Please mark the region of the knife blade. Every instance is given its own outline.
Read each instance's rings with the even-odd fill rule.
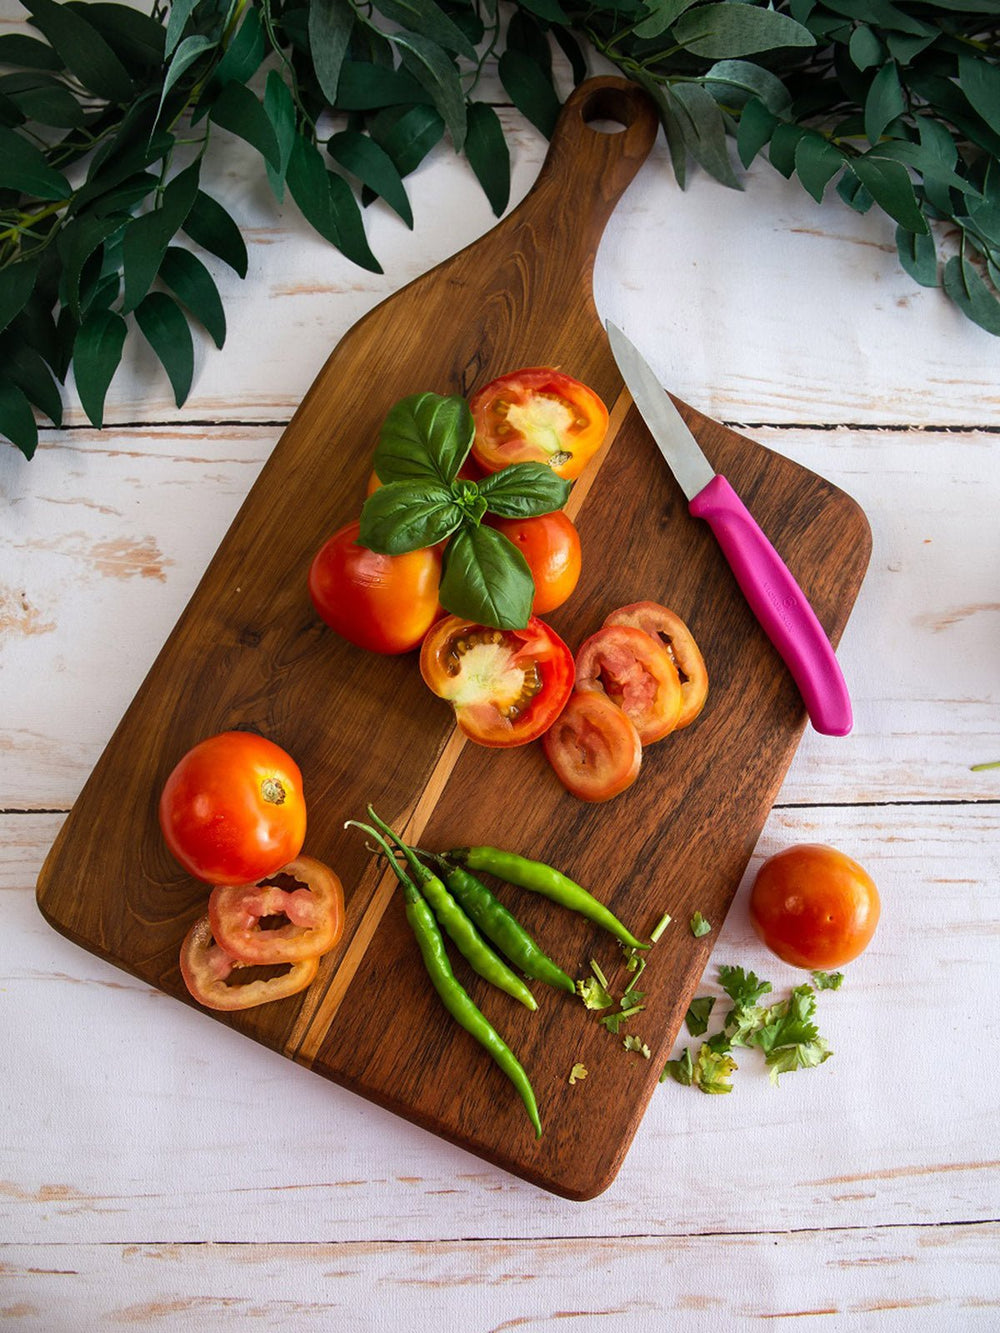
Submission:
[[[629,391],[654,440],[688,500],[689,514],[707,521],[754,615],[788,668],[802,696],[812,726],[823,735],[847,735],[853,725],[851,702],[843,674],[826,634],[807,599],[784,562],[724,476],[716,472],[650,366],[619,327],[608,321],[606,325],[612,352]]]

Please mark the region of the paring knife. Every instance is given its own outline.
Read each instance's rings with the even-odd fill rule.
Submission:
[[[844,736],[852,729],[852,710],[846,684],[829,640],[799,585],[724,476],[717,474],[653,371],[622,331],[610,322],[606,324],[612,352],[635,404],[687,499],[690,515],[707,520],[757,620],[784,661],[800,691],[813,727],[822,734]]]

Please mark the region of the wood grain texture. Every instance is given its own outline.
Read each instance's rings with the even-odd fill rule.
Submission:
[[[496,230],[369,313],[334,351],[270,458],[61,831],[38,883],[38,904],[51,923],[82,945],[183,1000],[176,953],[187,925],[203,908],[204,892],[173,866],[155,827],[155,799],[177,756],[203,736],[235,726],[264,732],[296,756],[306,776],[311,821],[306,850],[335,865],[350,890],[345,936],[311,995],[220,1020],[539,1185],[581,1200],[607,1187],[619,1167],[710,950],[685,930],[693,910],[721,924],[798,740],[804,713],[794,687],[750,615],[708,531],[692,521],[634,409],[624,417],[578,519],[584,545],[611,547],[615,558],[592,561],[576,595],[552,620],[572,645],[578,643],[616,605],[648,596],[667,601],[687,619],[703,647],[713,682],[710,704],[694,729],[651,750],[639,782],[611,808],[582,807],[558,788],[537,746],[499,755],[465,745],[452,756],[450,712],[428,696],[411,660],[367,657],[326,632],[308,607],[303,572],[323,537],[358,511],[380,421],[397,398],[420,389],[465,393],[515,364],[559,363],[614,403],[621,388],[590,294],[594,255],[611,210],[649,151],[657,125],[644,95],[618,79],[586,83],[568,103],[535,189]],[[429,845],[488,840],[554,861],[592,888],[644,932],[668,909],[676,921],[649,970],[659,987],[643,1021],[653,1060],[623,1055],[597,1073],[609,1103],[598,1141],[565,1079],[576,1060],[597,1062],[597,1029],[583,1029],[577,1001],[546,995],[530,1021],[469,986],[524,1059],[542,1102],[548,1132],[531,1143],[519,1108],[480,1052],[442,1021],[399,912],[385,912],[380,869],[341,824],[371,801],[392,821],[406,823],[420,809]],[[681,405],[714,464],[729,476],[802,585],[836,644],[868,563],[869,530],[859,507],[834,485]],[[529,904],[523,918],[573,968],[595,954],[599,940],[546,905]],[[349,1002],[325,1003],[346,957],[351,959]],[[588,127],[597,115],[621,120],[626,129],[610,136]]]

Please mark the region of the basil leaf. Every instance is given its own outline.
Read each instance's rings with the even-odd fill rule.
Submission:
[[[571,483],[557,476],[545,463],[527,462],[508,466],[478,482],[479,493],[486,501],[488,511],[502,517],[512,518],[535,517],[562,508],[571,493]]]
[[[385,418],[374,455],[374,469],[383,483],[417,480],[432,481],[448,487],[455,478],[471,447],[474,434],[474,423],[467,402],[459,396],[444,397],[426,392],[407,397],[396,403]]]
[[[361,545],[380,553],[396,555],[434,545],[452,534],[463,521],[463,512],[447,487],[430,480],[393,481],[378,488],[365,502],[361,511],[359,540]]]
[[[449,542],[444,552],[443,573],[439,594],[442,606],[453,614],[497,629],[517,629],[525,627],[530,617],[534,593],[534,584],[527,562],[510,541],[495,529],[480,526],[462,528]]]

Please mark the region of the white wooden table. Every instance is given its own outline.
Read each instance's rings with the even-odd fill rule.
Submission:
[[[137,342],[112,387],[104,431],[90,429],[72,398],[65,428],[45,430],[34,462],[0,449],[0,868],[4,927],[0,931],[0,1323],[43,1333],[135,1327],[192,1331],[455,1327],[470,1333],[512,1329],[868,1329],[985,1330],[1000,1327],[997,966],[1000,962],[1000,770],[971,768],[1000,758],[1000,345],[898,269],[890,225],[880,216],[857,217],[834,199],[821,206],[762,164],[732,193],[697,173],[685,194],[675,184],[661,143],[615,213],[600,250],[594,290],[600,312],[625,328],[681,397],[838,483],[865,507],[875,535],[871,567],[839,652],[855,701],[856,727],[845,740],[806,734],[750,866],[792,841],[829,841],[863,862],[882,890],[883,919],[872,946],[819,1006],[834,1059],[773,1086],[750,1058],[724,1098],[663,1084],[613,1187],[592,1203],[568,1203],[511,1178],[147,988],[53,933],[35,908],[34,879],[56,831],[299,400],[337,340],[373,304],[489,228],[494,220],[468,168],[442,145],[408,182],[417,223],[412,233],[378,203],[369,210],[371,241],[386,270],[380,278],[352,267],[267,194],[258,165],[239,147],[214,156],[213,187],[247,227],[251,273],[244,284],[218,269],[230,328],[223,353],[199,343],[194,392],[179,412],[151,352]],[[784,992],[803,977],[769,956],[747,926],[744,885],[716,945],[706,990],[720,961],[750,966]],[[512,112],[515,202],[531,187],[545,149],[541,138]]]

